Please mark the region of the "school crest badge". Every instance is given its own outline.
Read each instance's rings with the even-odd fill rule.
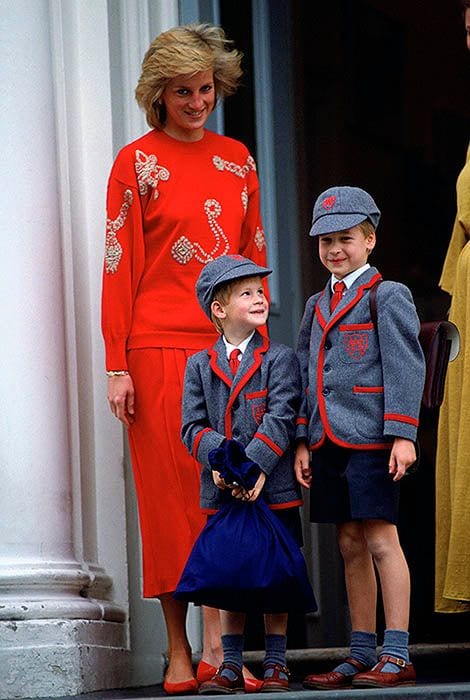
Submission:
[[[367,352],[369,345],[369,337],[367,333],[362,333],[353,332],[349,333],[346,333],[343,339],[344,346],[348,356],[355,360],[360,360]]]
[[[252,408],[252,414],[255,421],[258,426],[261,422],[266,411],[266,404],[263,400],[262,402],[258,402],[253,405]]]

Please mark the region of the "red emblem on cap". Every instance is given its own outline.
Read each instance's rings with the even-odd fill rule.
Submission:
[[[322,207],[325,209],[331,209],[334,205],[336,201],[336,196],[333,195],[326,198],[325,199],[322,203]]]

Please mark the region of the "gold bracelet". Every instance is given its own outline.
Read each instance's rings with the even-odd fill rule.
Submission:
[[[125,376],[129,374],[130,373],[126,370],[112,370],[110,371],[106,371],[107,378],[108,377],[121,376]]]

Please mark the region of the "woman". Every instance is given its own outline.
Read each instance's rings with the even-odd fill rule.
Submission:
[[[470,611],[470,480],[469,476],[470,442],[470,347],[468,340],[470,326],[470,146],[465,165],[457,180],[457,214],[440,281],[440,287],[452,296],[449,319],[458,326],[461,336],[461,349],[459,355],[448,367],[444,401],[440,411],[436,465],[436,568],[435,611],[449,613]],[[470,0],[462,0],[468,49],[470,50]]]
[[[160,598],[167,630],[169,664],[163,685],[168,695],[197,690],[185,628],[186,606],[172,596],[193,544],[205,521],[199,509],[199,465],[187,453],[180,439],[183,372],[189,355],[215,342],[214,328],[197,304],[194,285],[204,263],[224,254],[242,254],[265,267],[266,249],[259,208],[259,187],[254,160],[242,143],[204,129],[217,100],[235,92],[241,76],[241,54],[231,47],[222,29],[208,24],[179,26],[160,34],[148,48],[135,94],[152,130],[119,151],[108,182],[106,250],[103,278],[102,319],[108,379],[108,399],[112,413],[127,427],[138,502],[143,554],[143,596]],[[218,610],[204,610],[204,657],[200,671],[214,671],[222,658]]]

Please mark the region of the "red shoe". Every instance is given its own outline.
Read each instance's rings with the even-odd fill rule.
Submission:
[[[377,687],[384,688],[402,686],[415,685],[416,681],[416,673],[412,663],[407,663],[402,659],[388,655],[384,655],[379,658],[379,662],[369,671],[365,673],[359,673],[353,678],[352,682],[353,688],[362,687]],[[398,672],[383,672],[382,668],[389,662],[401,668]]]
[[[263,680],[255,678],[244,678],[245,686],[245,693],[255,693],[260,691],[263,686]]]
[[[284,692],[289,690],[289,681],[288,679],[290,674],[288,668],[278,663],[269,663],[264,665],[265,677],[262,685],[261,692]],[[272,675],[266,678],[266,670],[272,670]],[[287,678],[280,678],[281,673],[287,676]]]
[[[219,668],[211,679],[204,682],[199,686],[199,694],[217,695],[222,694],[228,694],[243,693],[245,690],[245,686],[241,668],[230,663],[223,663]],[[225,668],[231,671],[235,674],[235,678],[231,680],[226,676],[222,675]]]
[[[194,678],[185,681],[174,683],[164,680],[163,685],[164,692],[168,695],[181,695],[192,694],[197,693],[199,685],[197,680]]]
[[[346,675],[340,672],[334,671],[318,674],[307,675],[303,682],[303,687],[309,689],[333,690],[338,689],[351,688],[353,680],[357,675],[368,671],[368,667],[359,661],[348,656],[344,661],[357,669],[357,674],[350,674]]]
[[[217,668],[201,659],[197,667],[196,677],[199,683],[202,683],[211,679],[217,672]],[[259,692],[263,685],[263,681],[256,678],[244,678],[245,686],[245,692],[250,693]]]
[[[217,668],[208,663],[203,660],[201,660],[197,666],[196,677],[199,683],[202,683],[211,679],[217,672]]]

